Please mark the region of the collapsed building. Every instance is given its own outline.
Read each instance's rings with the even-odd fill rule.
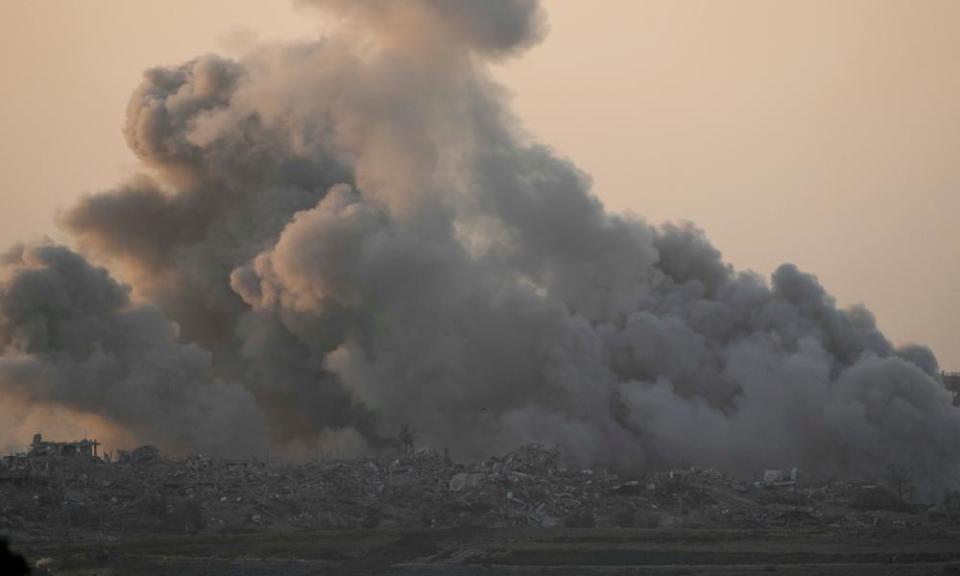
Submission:
[[[954,405],[960,406],[960,372],[941,372],[941,377],[945,388],[954,394]]]
[[[32,456],[83,457],[99,458],[98,449],[100,442],[86,438],[77,441],[59,442],[47,441],[43,439],[42,434],[38,433],[33,436],[28,455]]]
[[[759,484],[767,486],[791,486],[796,485],[799,474],[799,469],[795,467],[788,470],[773,469],[764,471],[762,479]]]

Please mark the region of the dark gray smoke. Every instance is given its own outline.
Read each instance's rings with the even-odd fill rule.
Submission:
[[[840,310],[814,277],[785,264],[769,280],[733,269],[695,226],[686,223],[655,226],[604,210],[583,173],[520,133],[484,63],[516,53],[538,41],[546,27],[535,1],[311,1],[306,3],[335,15],[341,27],[318,42],[260,47],[239,61],[210,56],[148,73],[130,101],[125,137],[144,164],[145,176],[79,202],[61,220],[81,253],[112,271],[124,285],[63,247],[37,246],[8,257],[2,287],[3,389],[37,401],[102,415],[151,441],[243,451],[308,442],[337,429],[376,448],[405,421],[420,429],[424,441],[475,457],[531,441],[557,444],[579,461],[636,469],[685,463],[741,471],[796,464],[821,474],[875,474],[891,463],[908,465],[934,485],[956,478],[960,448],[960,417],[937,375],[937,361],[925,347],[894,348],[864,308]]]
[[[210,353],[194,344],[179,342],[178,328],[151,305],[134,305],[129,301],[128,289],[110,278],[106,270],[94,267],[68,248],[50,245],[39,245],[30,247],[16,247],[4,256],[0,281],[0,342],[5,352],[0,361],[0,389],[40,402],[68,406],[77,410],[97,413],[135,432],[174,447],[233,452],[239,444],[253,450],[263,447],[264,432],[259,412],[250,393],[242,387],[218,381],[211,372]],[[241,430],[233,427],[240,421],[246,424]]]
[[[386,0],[297,0],[300,4],[320,8],[332,16],[338,17],[362,35],[370,34],[377,42],[386,42],[392,45],[403,44],[406,48],[415,45],[427,50],[441,53],[453,50],[466,50],[480,52],[486,59],[511,55],[538,42],[546,31],[546,20],[537,0],[412,0],[401,2]]]

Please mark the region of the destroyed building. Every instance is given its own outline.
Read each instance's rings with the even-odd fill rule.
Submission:
[[[158,459],[160,454],[157,447],[150,445],[143,445],[131,451],[125,450],[117,450],[117,461],[120,463],[140,463],[152,461]]]
[[[45,441],[41,434],[37,433],[33,437],[28,454],[30,456],[86,457],[99,458],[98,449],[100,442],[86,438],[77,441],[59,442]]]
[[[941,377],[945,388],[954,394],[954,405],[960,406],[960,372],[941,372]]]
[[[795,467],[788,470],[773,469],[764,471],[762,480],[760,482],[761,485],[770,486],[791,486],[796,485],[799,474],[799,469]]]

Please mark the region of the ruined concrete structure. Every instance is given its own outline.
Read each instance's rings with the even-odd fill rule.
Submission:
[[[33,438],[28,455],[33,456],[85,457],[89,457],[98,458],[98,447],[100,444],[97,440],[83,439],[78,441],[62,442],[57,442],[45,441],[40,433],[36,433]]]
[[[954,405],[960,406],[960,372],[941,372],[941,376],[945,387],[954,394]]]
[[[799,472],[798,468],[794,467],[788,470],[772,469],[774,470],[765,470],[760,484],[767,486],[791,486],[796,485],[799,476]]]
[[[131,451],[125,450],[117,450],[117,461],[120,463],[141,463],[156,460],[159,456],[159,449],[151,445],[143,445]]]

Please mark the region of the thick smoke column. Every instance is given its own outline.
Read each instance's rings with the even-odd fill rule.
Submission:
[[[814,277],[785,264],[769,280],[732,269],[698,229],[689,224],[654,225],[606,211],[590,191],[588,177],[520,133],[484,63],[516,54],[544,35],[545,17],[533,0],[312,1],[304,2],[337,18],[337,32],[315,42],[261,47],[238,61],[208,55],[178,67],[149,70],[130,100],[125,137],[145,166],[145,174],[112,190],[87,197],[61,219],[82,254],[110,270],[124,285],[66,248],[40,245],[7,257],[0,293],[0,335],[5,345],[0,384],[6,393],[104,416],[149,440],[193,448],[246,451],[311,442],[329,430],[342,430],[376,448],[405,421],[417,426],[425,440],[462,456],[477,456],[531,441],[559,444],[573,459],[631,469],[684,463],[745,471],[798,464],[813,472],[850,475],[876,473],[891,463],[908,465],[934,485],[957,477],[960,417],[938,378],[935,357],[925,347],[894,348],[863,307],[840,311]]]

